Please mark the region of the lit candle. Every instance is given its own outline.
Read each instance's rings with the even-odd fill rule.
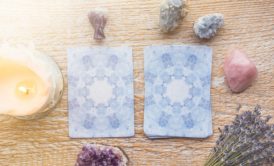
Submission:
[[[29,48],[20,47],[12,48],[6,45],[0,47],[0,114],[4,114],[13,116],[24,119],[31,119],[40,117],[44,115],[56,105],[60,99],[62,95],[63,89],[63,78],[61,73],[58,67],[54,61],[49,57],[33,49]]]

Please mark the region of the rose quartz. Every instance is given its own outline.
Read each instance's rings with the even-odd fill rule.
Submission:
[[[257,76],[257,70],[255,64],[251,61],[248,58],[244,52],[238,49],[233,49],[228,55],[225,60],[224,64],[224,68],[225,78],[228,85],[232,92],[234,92],[238,93],[243,91],[249,87],[256,78]]]

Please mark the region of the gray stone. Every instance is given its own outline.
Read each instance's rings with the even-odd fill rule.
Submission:
[[[209,39],[216,35],[218,29],[222,27],[224,24],[224,18],[222,14],[218,13],[214,13],[212,14],[206,15],[202,17],[199,18],[195,23],[193,27],[193,29],[195,33],[199,38],[204,39]]]
[[[169,32],[170,32],[177,28],[179,24],[186,15],[187,14],[186,7],[186,0],[163,0],[160,7],[160,27],[161,31],[166,33]]]

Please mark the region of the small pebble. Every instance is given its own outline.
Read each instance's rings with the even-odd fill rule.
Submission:
[[[186,8],[186,4],[187,0],[163,0],[160,6],[160,30],[165,33],[173,31],[175,29],[179,26],[179,24],[186,15],[187,13]]]
[[[224,18],[222,14],[218,13],[213,13],[199,18],[194,24],[193,29],[196,35],[197,36],[202,39],[209,39],[216,35],[218,29],[221,28],[224,24]]]
[[[88,17],[91,24],[94,29],[94,39],[97,40],[101,40],[105,38],[104,29],[107,22],[107,15],[106,17],[107,9],[97,8],[89,12]]]
[[[257,69],[254,63],[248,59],[247,55],[242,51],[238,49],[233,49],[235,50],[230,51],[224,62],[224,71],[226,82],[231,90],[232,92],[239,93],[243,91],[249,87],[256,78],[257,76]]]

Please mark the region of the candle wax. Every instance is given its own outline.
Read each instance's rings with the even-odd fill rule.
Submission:
[[[0,103],[1,101],[0,108],[0,114],[6,114],[18,116],[23,116],[33,114],[38,111],[44,106],[47,101],[49,97],[49,88],[46,82],[32,70],[25,65],[8,59],[0,58]]]

